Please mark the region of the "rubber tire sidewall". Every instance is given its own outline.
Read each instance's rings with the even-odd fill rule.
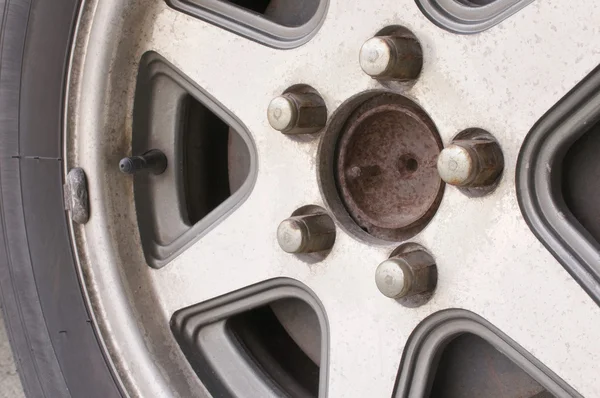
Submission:
[[[95,328],[85,304],[69,237],[62,190],[63,178],[62,143],[64,96],[71,40],[78,12],[78,0],[0,0],[0,245],[0,293],[7,330],[25,393],[29,397],[117,397],[122,395],[98,340]]]

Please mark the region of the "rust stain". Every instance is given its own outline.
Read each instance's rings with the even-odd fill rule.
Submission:
[[[362,104],[348,118],[342,131],[336,155],[336,177],[339,191],[349,213],[361,227],[373,235],[385,239],[400,240],[407,230],[428,222],[438,206],[443,188],[443,184],[437,172],[436,164],[442,145],[434,124],[421,108],[406,98],[396,94],[386,93],[375,97]]]

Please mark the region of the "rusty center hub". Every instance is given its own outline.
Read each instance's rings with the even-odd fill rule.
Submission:
[[[437,158],[443,146],[434,124],[422,109],[414,102],[397,94],[385,93],[376,96],[364,102],[350,114],[341,132],[336,157],[336,175],[338,190],[347,210],[358,225],[373,236],[388,240],[402,240],[417,232],[430,220],[439,204],[443,190],[443,185],[436,168]]]

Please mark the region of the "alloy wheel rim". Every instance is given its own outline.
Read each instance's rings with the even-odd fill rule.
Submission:
[[[450,308],[464,308],[487,319],[586,397],[597,395],[597,360],[600,355],[593,333],[600,321],[600,310],[529,229],[518,206],[514,179],[517,157],[526,134],[541,116],[600,62],[600,54],[594,51],[595,29],[580,30],[581,26],[593,26],[600,16],[600,6],[583,7],[558,1],[535,2],[494,28],[473,36],[454,35],[432,25],[412,1],[379,1],[356,8],[331,0],[322,26],[305,45],[289,50],[270,48],[176,10],[161,2],[117,1],[85,2],[82,7],[72,55],[65,118],[65,168],[82,167],[88,176],[91,218],[86,225],[72,225],[72,237],[83,281],[99,332],[124,390],[133,395],[150,396],[204,394],[168,326],[172,315],[179,309],[274,278],[291,278],[305,285],[322,303],[329,327],[326,393],[330,396],[390,396],[406,342],[417,325],[430,314]],[[270,128],[265,114],[269,101],[295,84],[309,84],[320,92],[331,115],[344,101],[367,90],[391,89],[417,102],[432,118],[445,145],[459,132],[470,127],[482,127],[494,135],[504,151],[506,169],[496,190],[484,198],[473,199],[448,186],[435,217],[412,241],[425,247],[435,258],[440,277],[432,299],[419,308],[407,308],[379,293],[374,282],[375,269],[400,243],[385,244],[357,238],[338,225],[335,244],[328,256],[314,265],[281,251],[275,237],[277,226],[295,210],[311,203],[328,209],[317,176],[317,156],[320,134],[294,140]],[[140,60],[149,50],[157,53],[222,104],[249,130],[257,152],[256,182],[244,202],[162,268],[149,268],[140,244],[131,180],[118,173],[119,158],[131,154],[131,131],[135,86]],[[400,24],[410,29],[423,44],[424,69],[414,84],[403,87],[380,83],[361,72],[357,58],[361,45],[384,27]]]

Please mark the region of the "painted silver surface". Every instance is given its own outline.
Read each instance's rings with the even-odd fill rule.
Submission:
[[[269,104],[267,112],[267,117],[270,124],[275,130],[282,131],[292,128],[297,118],[298,111],[293,101],[285,96],[278,96],[272,100]]]
[[[454,185],[463,185],[473,178],[473,174],[477,171],[474,165],[474,160],[469,151],[465,148],[461,146],[452,144],[442,150],[438,158],[437,166],[440,177],[445,182]]]
[[[410,271],[406,269],[406,266],[404,262],[396,258],[391,258],[381,263],[377,268],[375,274],[375,282],[380,292],[387,297],[392,298],[397,298],[404,297],[409,292],[412,280]]]
[[[359,62],[361,67],[365,73],[373,77],[377,77],[383,74],[390,67],[393,60],[392,49],[384,37],[373,37],[365,42],[361,48],[359,54]]]
[[[328,390],[329,397],[390,396],[404,346],[414,327],[429,314],[445,308],[463,308],[478,313],[521,345],[586,397],[600,396],[600,347],[597,343],[600,309],[533,235],[523,219],[515,197],[514,175],[517,153],[532,124],[599,63],[600,4],[551,0],[535,2],[495,27],[475,36],[455,35],[437,28],[422,14],[413,0],[331,1],[325,21],[315,36],[301,47],[285,51],[268,48],[178,12],[161,2],[104,0],[84,3],[70,79],[66,125],[66,167],[82,166],[87,171],[92,213],[87,225],[73,225],[73,233],[90,304],[120,379],[132,396],[192,396],[204,393],[169,331],[168,320],[175,310],[275,276],[293,277],[309,286],[324,303],[330,326],[330,362]],[[435,218],[415,239],[434,255],[440,279],[433,299],[419,308],[406,308],[380,294],[373,282],[374,265],[387,259],[394,245],[368,245],[341,231],[329,256],[314,266],[279,250],[272,228],[297,208],[308,203],[323,204],[315,174],[318,140],[293,140],[272,131],[264,112],[272,98],[293,84],[306,83],[320,90],[330,112],[353,94],[382,86],[363,73],[355,58],[362,44],[382,27],[395,24],[406,26],[418,36],[424,50],[424,66],[418,81],[401,92],[419,103],[434,120],[445,143],[458,132],[476,125],[493,132],[504,151],[506,169],[499,186],[490,195],[474,200],[455,190],[447,190]],[[249,198],[236,211],[164,268],[158,270],[147,267],[138,237],[131,182],[114,167],[120,154],[129,152],[132,100],[139,58],[147,50],[157,51],[231,110],[250,129],[257,146],[259,165],[256,184]]]
[[[372,38],[366,41],[361,47],[359,53],[359,64],[365,73],[376,79],[383,80],[393,80],[406,82],[417,78],[422,68],[423,60],[422,48],[418,41],[411,32],[401,27],[386,27],[381,35]]]
[[[277,230],[277,240],[281,249],[288,253],[310,253],[328,250],[332,247],[335,241],[335,226],[331,218],[326,214],[310,214],[291,217],[281,222]]]
[[[277,240],[281,249],[288,253],[300,253],[308,240],[309,238],[309,233],[304,224],[293,219],[286,219],[278,226],[277,233]]]
[[[309,86],[305,85],[297,85],[289,88],[284,94],[273,99],[269,104],[267,112],[267,118],[271,126],[275,129],[290,135],[315,133],[322,129],[327,123],[327,108],[322,98],[316,90]]]

